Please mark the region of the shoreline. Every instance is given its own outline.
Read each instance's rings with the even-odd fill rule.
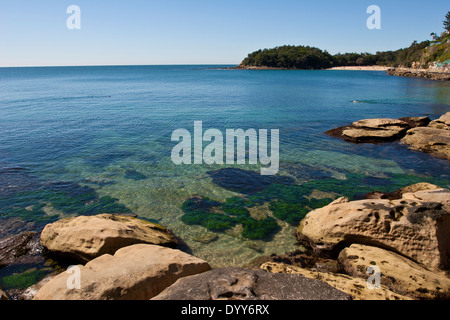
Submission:
[[[353,71],[387,71],[395,68],[390,67],[380,66],[343,66],[339,67],[335,67],[327,69],[324,70],[329,70],[333,71],[334,70]]]
[[[324,69],[307,69],[285,68],[281,68],[262,66],[246,66],[238,65],[240,66],[226,68],[226,69],[241,70],[324,70],[331,71],[335,70],[352,71],[387,71],[395,68],[392,67],[376,66],[343,66]]]

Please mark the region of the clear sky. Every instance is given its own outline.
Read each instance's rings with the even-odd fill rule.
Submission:
[[[372,52],[397,49],[409,46],[415,40],[419,41],[430,39],[430,32],[443,32],[442,21],[450,6],[450,0],[419,1],[415,0],[245,0],[26,0],[0,0],[0,66],[20,66],[154,64],[239,64],[249,53],[262,48],[269,48],[286,44],[316,46],[333,54],[340,52]],[[65,23],[69,16],[66,12],[69,5],[78,5],[81,10],[81,30],[69,30]],[[365,24],[370,15],[365,12],[370,5],[378,5],[381,9],[381,30],[369,30]]]

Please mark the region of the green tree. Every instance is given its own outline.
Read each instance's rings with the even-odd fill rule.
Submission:
[[[447,32],[450,32],[450,11],[448,12],[447,13],[445,17],[445,18],[444,22],[443,20],[444,28]]]

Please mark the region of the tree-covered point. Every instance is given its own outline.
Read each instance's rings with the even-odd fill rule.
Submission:
[[[327,52],[314,47],[304,46],[289,46],[283,46],[270,49],[259,50],[249,54],[242,63],[243,66],[268,67],[271,68],[298,69],[323,69],[333,67],[333,56]]]

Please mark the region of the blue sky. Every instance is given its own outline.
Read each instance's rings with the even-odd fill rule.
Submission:
[[[237,64],[250,53],[261,48],[269,48],[285,44],[316,46],[333,54],[339,52],[372,52],[396,49],[409,46],[414,40],[420,41],[428,39],[431,32],[443,32],[442,21],[450,6],[449,0],[418,1],[414,0],[321,0],[270,0],[65,0],[0,0],[0,66],[100,65],[141,64]],[[66,20],[69,16],[66,12],[68,5],[78,5],[81,10],[81,30],[69,30],[66,26]],[[381,30],[369,30],[365,24],[370,15],[365,12],[370,5],[378,5],[381,9]]]

